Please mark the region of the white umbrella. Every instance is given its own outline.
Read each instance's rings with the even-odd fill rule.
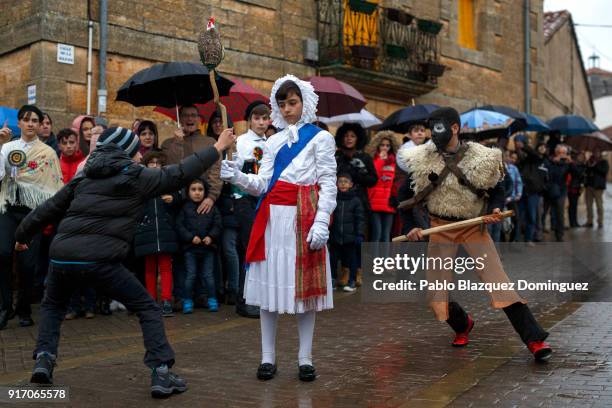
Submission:
[[[376,125],[380,124],[383,122],[373,114],[365,109],[363,109],[358,113],[352,113],[329,117],[323,117],[319,116],[318,120],[328,125],[334,126],[339,125],[343,123],[357,123],[366,128]]]

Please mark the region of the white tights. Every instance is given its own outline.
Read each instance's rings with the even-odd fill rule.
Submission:
[[[315,322],[315,311],[309,311],[305,313],[298,313],[297,318],[299,338],[299,343],[298,364],[303,365],[307,364],[312,366],[312,346]],[[276,364],[275,349],[275,345],[278,316],[278,312],[271,312],[264,310],[260,310],[261,337],[262,343],[262,363]]]

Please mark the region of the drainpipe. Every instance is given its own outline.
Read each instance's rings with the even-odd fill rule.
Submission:
[[[530,0],[524,0],[524,38],[525,42],[524,47],[524,95],[525,102],[524,106],[525,112],[529,114],[531,113],[530,93],[530,81],[531,83],[530,74]]]
[[[106,69],[107,47],[107,37],[108,27],[107,22],[108,14],[107,12],[108,4],[107,0],[100,0],[99,4],[100,12],[100,26],[99,70],[98,93],[98,114],[106,112],[107,93],[106,84]]]
[[[87,97],[86,104],[87,102],[86,110],[86,114],[89,115],[91,114],[91,96],[92,74],[92,49],[93,27],[93,22],[91,18],[91,13],[89,0],[88,1],[87,7],[88,15],[88,42],[87,65]]]

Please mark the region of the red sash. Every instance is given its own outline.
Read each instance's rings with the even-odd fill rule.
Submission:
[[[318,186],[301,186],[279,180],[261,202],[254,221],[250,236],[246,257],[248,263],[257,262],[265,260],[265,232],[270,216],[270,205],[284,205],[297,207],[296,240],[296,299],[307,299],[313,297],[326,295],[326,272],[325,249],[311,251],[306,240],[309,231],[313,224],[316,213],[318,196]]]

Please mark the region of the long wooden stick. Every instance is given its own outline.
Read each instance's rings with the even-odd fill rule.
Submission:
[[[466,220],[456,222],[431,228],[421,231],[422,236],[428,236],[432,234],[438,233],[481,224],[483,223],[485,218],[488,217],[493,216],[493,213],[488,215],[482,216]],[[393,237],[392,242],[403,242],[408,240],[406,235]],[[511,210],[501,212],[502,218],[512,217],[515,213]]]
[[[222,121],[223,125],[223,129],[228,129],[227,109],[220,101],[219,91],[218,90],[215,77],[215,70],[209,70],[209,77],[214,97],[214,102],[217,106],[217,108],[221,113]],[[231,149],[227,149],[227,160],[232,160],[232,154]]]

